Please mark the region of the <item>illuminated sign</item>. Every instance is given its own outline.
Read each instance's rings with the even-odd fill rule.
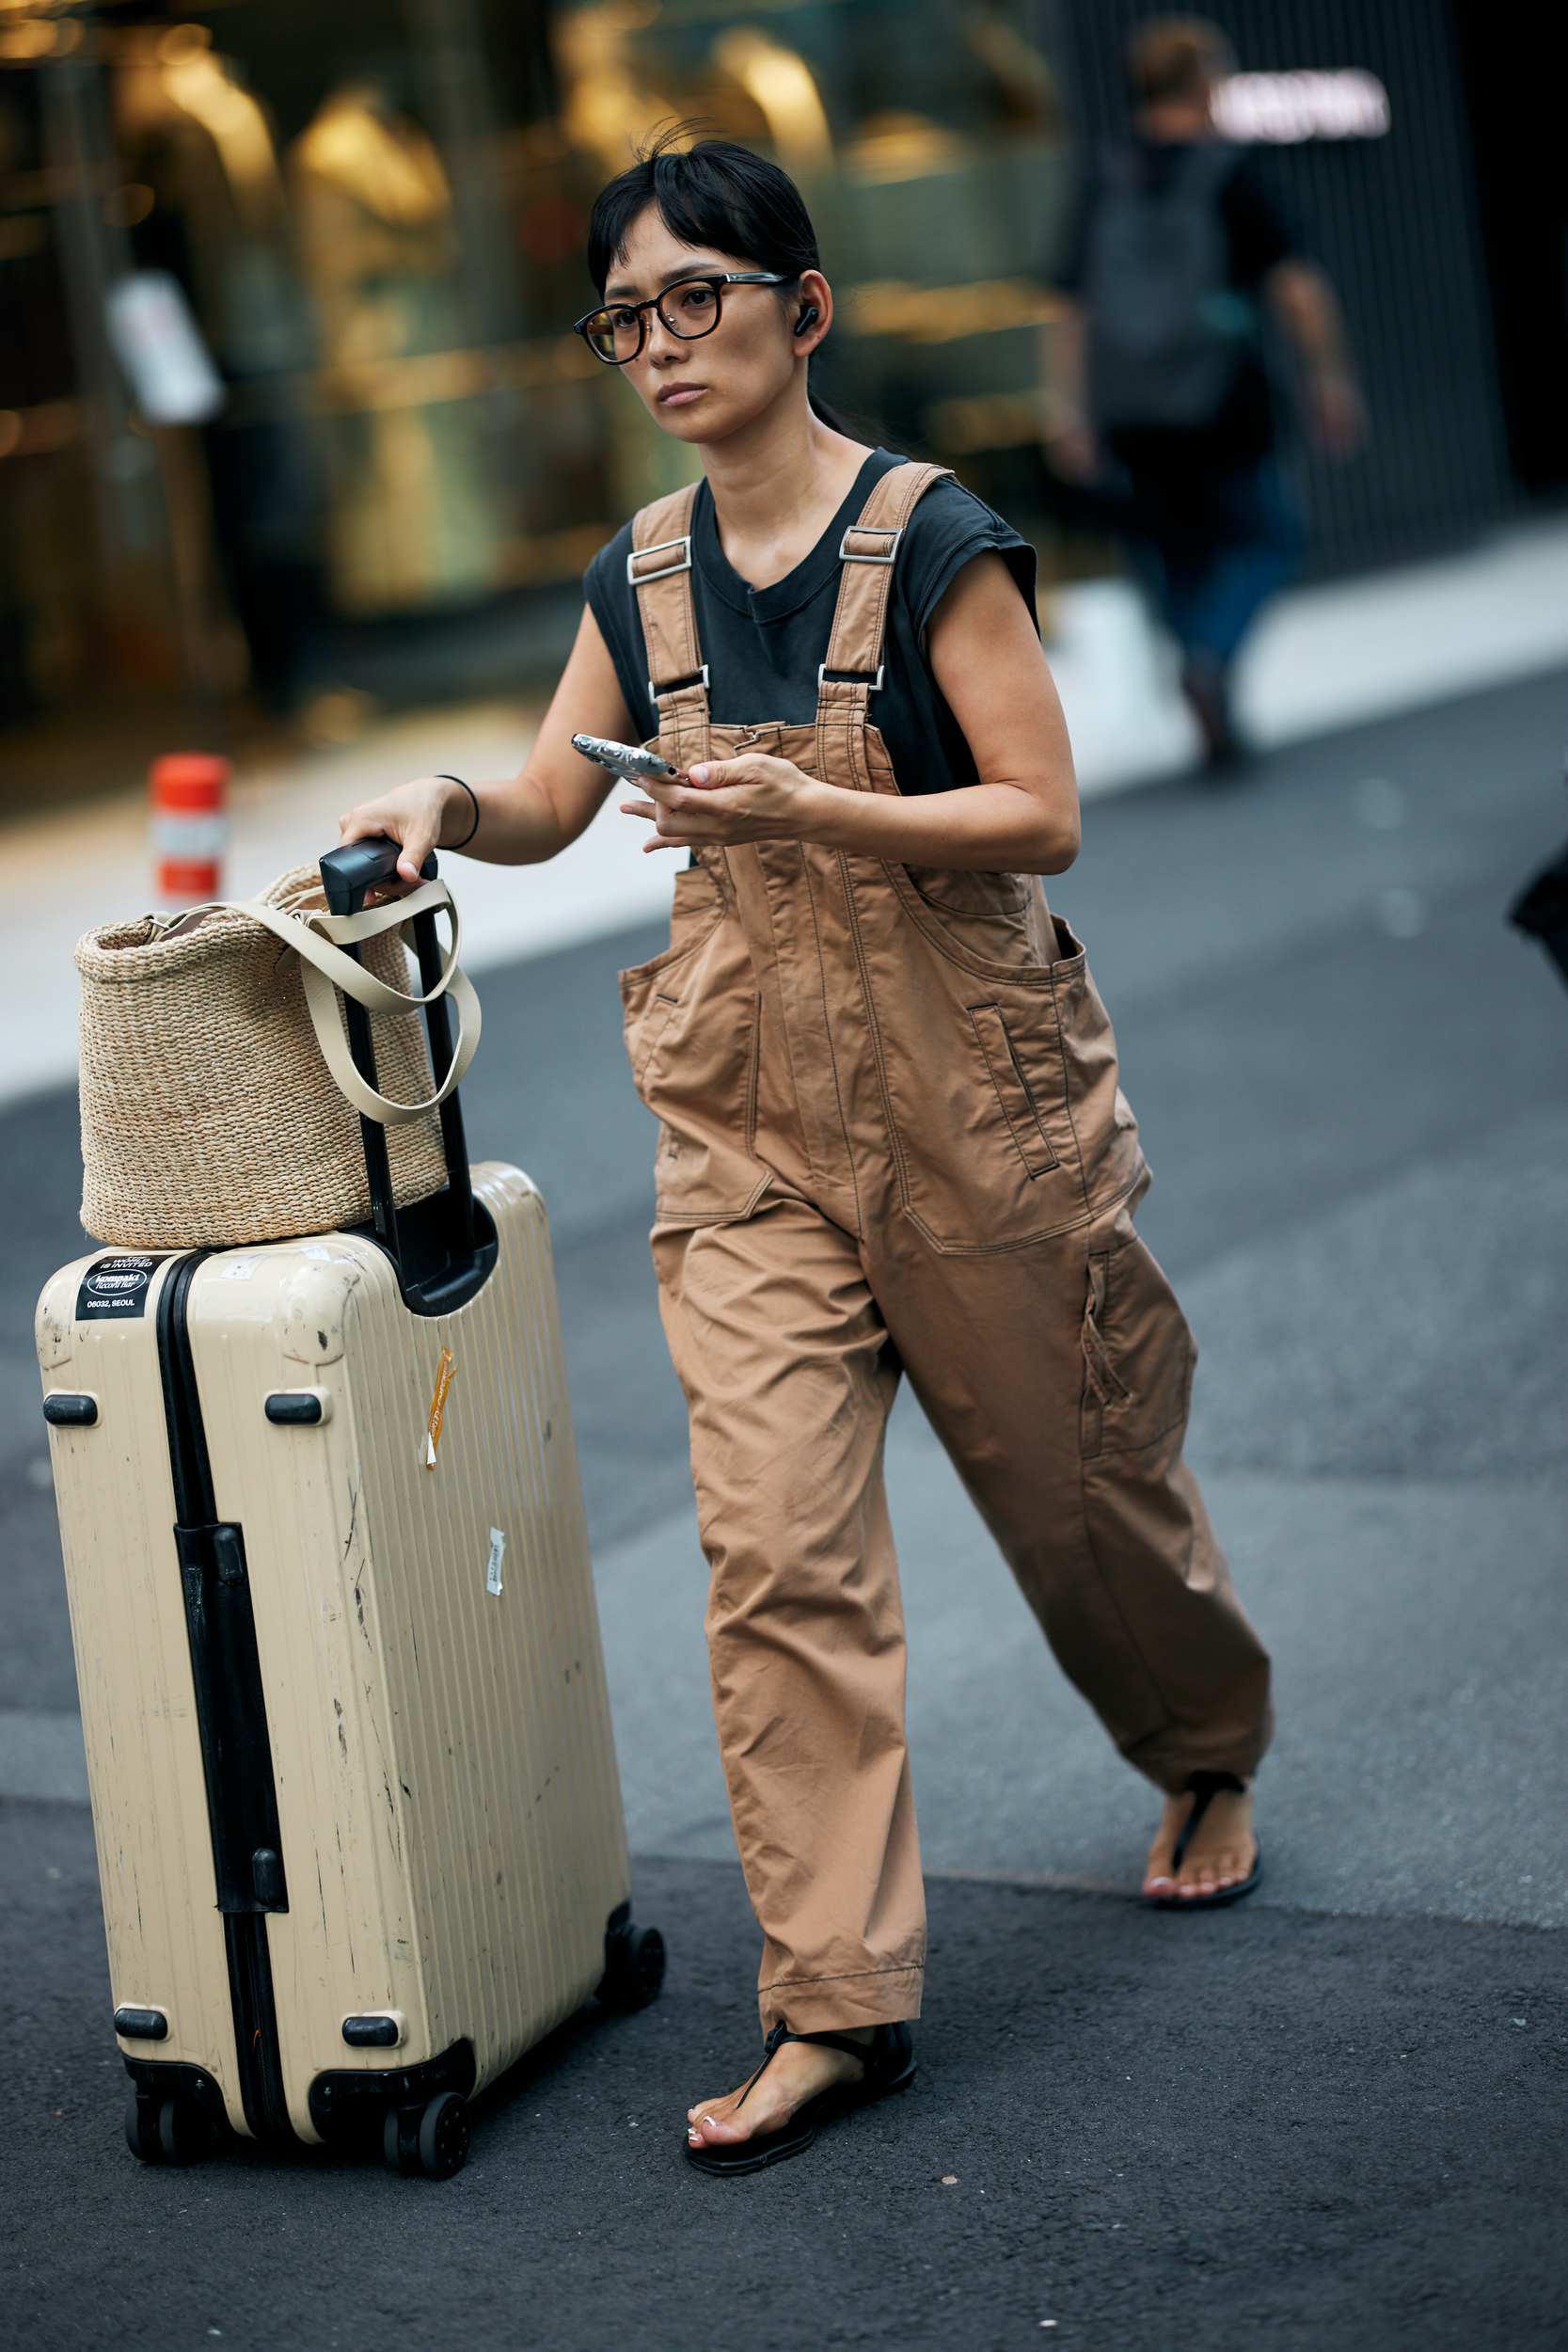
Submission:
[[[1295,144],[1313,139],[1373,138],[1385,135],[1390,128],[1391,113],[1387,91],[1374,74],[1359,70],[1234,74],[1217,81],[1212,92],[1212,117],[1222,136],[1243,143]]]

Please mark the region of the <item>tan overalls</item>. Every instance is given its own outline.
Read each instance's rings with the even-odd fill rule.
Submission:
[[[1196,1351],[1180,1306],[1132,1222],[1148,1181],[1106,1015],[1076,942],[1032,877],[914,868],[800,843],[709,850],[675,881],[670,948],[622,977],[627,1044],[640,1094],[660,1120],[653,1245],[667,1339],[689,1405],[693,1477],[711,1586],[707,1623],[715,1711],[739,1852],[766,1943],[759,1982],[762,2020],[810,2032],[917,2016],[926,1947],[923,1887],[904,1726],[905,1635],[881,1468],[885,1424],[903,1370],[1065,1668],[1129,1760],[1169,1792],[1199,1768],[1251,1773],[1270,1735],[1268,1659],[1241,1608],[1181,1449]],[[848,790],[898,792],[881,737],[867,720],[901,526],[940,469],[908,464],[883,476],[850,532],[816,724],[712,727],[690,587],[690,489],[639,514],[631,560],[660,721],[657,748],[678,766],[756,748]]]

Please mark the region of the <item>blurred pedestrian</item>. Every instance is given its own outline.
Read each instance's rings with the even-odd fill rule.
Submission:
[[[1537,874],[1509,910],[1509,920],[1525,933],[1540,940],[1564,978],[1568,980],[1568,844],[1557,857]],[[1564,754],[1564,778],[1568,782],[1568,751]]]
[[[1231,763],[1239,754],[1228,695],[1232,661],[1259,610],[1298,565],[1303,534],[1275,461],[1275,421],[1263,355],[1263,312],[1283,327],[1299,362],[1307,429],[1320,448],[1341,459],[1359,449],[1367,427],[1337,299],[1324,273],[1301,252],[1268,192],[1254,154],[1217,136],[1211,109],[1214,85],[1235,68],[1226,35],[1201,17],[1159,17],[1134,26],[1123,53],[1135,134],[1128,148],[1101,158],[1085,190],[1065,313],[1046,329],[1045,450],[1050,465],[1066,482],[1106,488],[1112,516],[1182,654],[1182,683],[1212,768]]]
[[[664,759],[624,810],[650,824],[649,847],[682,850],[668,950],[621,977],[635,1083],[660,1122],[653,1247],[667,1339],[687,1396],[701,1534],[712,1572],[707,1625],[715,1710],[738,1846],[766,1945],[759,1981],[764,2062],[744,2083],[689,2110],[687,2156],[707,2173],[749,2172],[800,2152],[832,2115],[909,2081],[926,1954],[924,1898],[904,1720],[904,1629],[881,1468],[886,1420],[906,1372],[1068,1673],[1165,1802],[1143,1878],[1149,1901],[1188,1911],[1235,1900],[1259,1880],[1249,1780],[1270,1737],[1269,1661],[1241,1609],[1182,1449],[1194,1351],[1177,1299],[1132,1225],[1148,1176],[1081,944],[1049,909],[1039,878],[1070,866],[1081,837],[1070,747],[1035,620],[1032,550],[944,470],[868,449],[839,429],[807,381],[834,307],[800,194],[777,167],[736,143],[705,140],[686,153],[659,145],[599,195],[588,246],[602,302],[578,326],[666,432],[701,453],[705,481],[643,509],[594,561],[578,644],[521,776],[479,784],[421,777],[353,811],[346,835],[394,834],[405,882],[443,841],[502,864],[547,859],[585,830],[609,787],[576,739],[641,738]]]

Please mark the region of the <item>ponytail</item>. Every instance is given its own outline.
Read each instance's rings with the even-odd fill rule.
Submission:
[[[808,364],[807,400],[812,414],[830,430],[850,440],[861,441],[864,439],[864,435],[847,422],[812,388]]]

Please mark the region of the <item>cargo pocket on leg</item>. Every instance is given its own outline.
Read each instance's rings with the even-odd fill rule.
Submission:
[[[1085,1371],[1081,1406],[1081,1451],[1085,1461],[1107,1454],[1142,1451],[1186,1422],[1196,1354],[1189,1327],[1167,1280],[1142,1241],[1135,1238],[1117,1249],[1091,1255],[1087,1263],[1087,1287],[1081,1334]]]

